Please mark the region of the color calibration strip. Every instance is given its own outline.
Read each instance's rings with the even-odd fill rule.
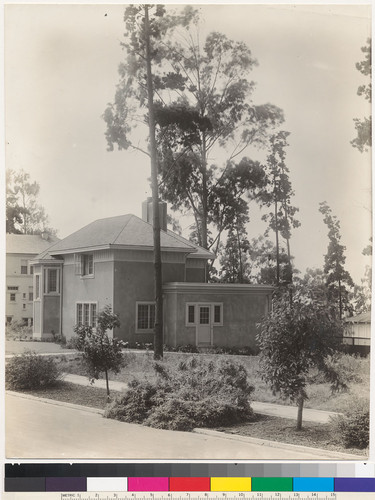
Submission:
[[[331,478],[309,477],[285,478],[259,477],[195,477],[93,477],[17,477],[10,478],[5,477],[5,492],[98,492],[105,491],[128,492],[228,492],[357,492],[375,492],[375,478]]]

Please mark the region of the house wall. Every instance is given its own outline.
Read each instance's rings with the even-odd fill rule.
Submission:
[[[62,301],[62,333],[68,339],[74,335],[73,329],[76,323],[76,306],[77,302],[97,302],[97,309],[98,313],[105,305],[110,305],[114,307],[113,293],[114,281],[113,277],[114,273],[114,266],[112,253],[109,251],[94,252],[94,273],[93,277],[83,277],[75,274],[74,255],[70,255],[64,256],[63,277],[62,287],[63,292]]]
[[[30,294],[33,290],[33,277],[30,271],[30,265],[28,261],[33,258],[36,254],[14,254],[8,253],[6,260],[6,323],[13,321],[19,321],[28,324],[32,324],[33,316],[33,300],[30,300]],[[27,263],[27,274],[21,274],[21,266],[25,263]],[[11,294],[15,294],[15,301],[11,301]],[[17,290],[13,289],[17,286]]]
[[[118,338],[132,343],[139,342],[153,342],[153,331],[148,332],[136,333],[136,306],[137,302],[155,302],[154,283],[154,266],[153,262],[122,262],[116,261],[114,264],[114,287],[115,291],[114,306],[114,311],[120,315],[120,320],[121,326],[117,329],[115,333]],[[162,268],[162,276],[163,282],[173,281],[177,280],[184,281],[185,267],[183,262],[164,262]]]
[[[165,314],[166,326],[164,343],[174,346],[188,344],[196,345],[196,326],[186,326],[186,303],[221,303],[223,308],[223,326],[212,325],[212,345],[226,347],[241,347],[248,346],[257,351],[255,336],[257,332],[256,325],[269,310],[270,302],[268,294],[262,291],[249,293],[232,291],[227,293],[223,290],[223,292],[200,292],[189,293],[181,291],[175,292],[168,291],[165,295]]]

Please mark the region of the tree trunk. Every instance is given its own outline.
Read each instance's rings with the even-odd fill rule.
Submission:
[[[155,134],[155,124],[153,98],[153,89],[151,65],[150,31],[149,16],[148,11],[150,7],[146,4],[144,8],[145,12],[146,57],[147,79],[148,106],[150,151],[151,159],[151,177],[153,205],[153,229],[154,251],[154,271],[155,293],[155,313],[154,336],[154,359],[161,359],[163,356],[163,320],[162,273],[160,234],[159,199],[158,193],[157,170],[157,154]]]
[[[343,310],[342,301],[342,297],[341,286],[341,282],[340,278],[338,282],[339,286],[339,313],[340,321],[342,318],[342,308]]]
[[[280,282],[280,265],[279,258],[280,260],[279,253],[279,243],[278,224],[277,209],[278,211],[277,202],[275,199],[275,226],[276,246],[276,281],[278,286]]]
[[[105,370],[106,385],[107,397],[107,402],[111,401],[110,400],[109,382],[108,377],[108,372],[109,371]]]
[[[297,419],[297,423],[296,428],[298,431],[302,429],[302,416],[303,412],[304,398],[301,396],[299,396],[298,401],[298,408]]]
[[[207,153],[206,148],[206,138],[203,132],[202,143],[202,166],[201,164],[202,172],[202,217],[201,224],[202,240],[202,244],[203,248],[208,249],[208,230],[207,226],[208,212],[208,199],[207,176],[207,164],[206,157]]]

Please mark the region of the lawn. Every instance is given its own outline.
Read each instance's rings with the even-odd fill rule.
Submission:
[[[307,392],[310,399],[305,402],[305,407],[328,411],[343,412],[352,404],[353,396],[367,398],[369,397],[370,369],[370,362],[368,358],[351,358],[343,358],[342,364],[346,365],[346,370],[353,374],[354,379],[349,385],[347,391],[332,393],[329,384],[322,382],[317,372],[311,373],[309,386]],[[206,359],[221,357],[244,364],[248,373],[249,381],[255,388],[251,398],[255,401],[282,404],[290,404],[289,400],[284,400],[278,395],[274,395],[262,379],[259,372],[259,358],[255,356],[241,356],[210,354],[205,354]],[[153,381],[155,374],[153,368],[153,356],[151,352],[127,351],[125,355],[126,365],[119,374],[110,374],[110,380],[117,380],[128,383],[133,377],[145,377]],[[63,356],[58,358],[61,370],[65,372],[86,376],[85,369],[78,354],[74,357]],[[175,366],[182,360],[197,354],[173,353],[164,353],[164,362]]]

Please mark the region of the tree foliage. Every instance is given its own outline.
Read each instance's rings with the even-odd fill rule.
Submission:
[[[327,380],[331,383],[332,389],[337,389],[344,386],[332,366],[325,363],[325,358],[335,352],[338,344],[338,339],[342,334],[342,324],[326,305],[325,301],[319,300],[315,288],[306,286],[294,288],[291,303],[289,294],[283,294],[274,301],[272,311],[260,322],[257,337],[258,345],[260,349],[260,368],[262,378],[270,385],[272,390],[297,403],[299,407],[299,413],[297,421],[297,428],[301,429],[303,403],[308,398],[306,388],[308,381],[308,372],[312,367],[316,367],[324,373]]]
[[[364,59],[361,61],[356,63],[356,67],[367,79],[368,83],[362,85],[358,87],[357,94],[359,96],[364,96],[365,99],[371,103],[372,86],[371,83],[371,39],[369,38],[366,45],[361,48],[361,50],[364,54]],[[351,141],[352,146],[358,149],[361,153],[368,150],[371,146],[372,128],[372,121],[371,116],[362,119],[356,118],[354,119],[356,132],[357,132],[357,137]]]
[[[109,390],[108,373],[110,370],[117,374],[124,365],[124,361],[122,349],[124,345],[122,341],[114,337],[109,336],[108,331],[120,326],[119,316],[113,313],[111,308],[108,304],[97,316],[97,325],[94,330],[91,326],[81,325],[75,325],[74,331],[78,337],[75,340],[74,345],[81,352],[87,368],[88,374],[91,380],[99,379],[101,373],[105,373],[108,399],[110,394]]]
[[[38,234],[45,232],[51,235],[56,235],[56,231],[49,226],[49,219],[43,207],[38,202],[38,196],[40,191],[40,187],[38,183],[30,180],[30,174],[22,170],[18,172],[8,169],[6,172],[6,230],[8,233],[25,234]]]
[[[327,252],[325,256],[325,260],[324,271],[326,275],[326,284],[328,291],[328,297],[331,302],[336,305],[340,319],[343,317],[344,311],[350,312],[349,292],[352,287],[354,287],[354,283],[349,273],[345,268],[345,264],[346,258],[344,254],[346,247],[341,244],[340,223],[337,217],[333,215],[331,209],[326,202],[321,202],[319,210],[323,216],[323,222],[327,225],[329,242]]]
[[[270,140],[270,153],[267,158],[266,167],[266,174],[268,181],[266,187],[261,193],[260,197],[263,204],[272,210],[261,218],[269,223],[269,227],[266,233],[267,237],[269,230],[275,231],[276,265],[276,282],[278,286],[281,282],[280,269],[280,257],[281,251],[280,236],[286,241],[288,261],[288,271],[284,277],[283,282],[290,283],[292,279],[292,262],[290,250],[290,241],[292,228],[300,227],[300,223],[295,217],[298,208],[291,205],[291,199],[294,194],[289,176],[289,170],[285,161],[286,155],[287,140],[289,133],[285,131],[281,131],[273,135]]]
[[[178,75],[178,79],[165,84],[169,99],[163,94],[156,115],[159,124],[158,137],[160,156],[159,168],[162,196],[172,204],[172,209],[189,211],[195,218],[195,232],[199,244],[206,248],[219,247],[221,232],[230,228],[236,218],[247,213],[247,204],[243,198],[254,199],[266,180],[260,164],[242,155],[249,146],[264,146],[268,137],[269,129],[279,124],[283,119],[281,110],[272,104],[256,105],[251,101],[255,85],[249,76],[257,63],[250,50],[244,43],[231,40],[221,33],[211,32],[202,43],[196,18],[195,24],[173,41],[166,44],[169,54],[168,61],[173,75]],[[210,163],[211,156],[217,156],[218,151],[227,156],[223,164]],[[209,232],[216,234],[210,238]]]

